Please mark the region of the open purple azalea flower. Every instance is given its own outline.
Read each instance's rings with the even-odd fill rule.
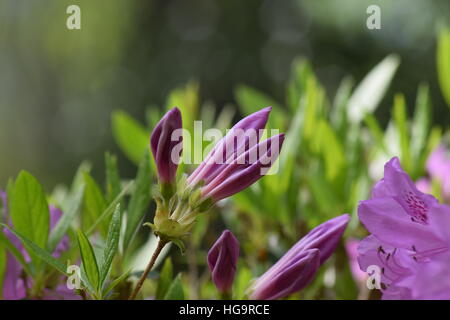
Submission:
[[[232,286],[236,271],[238,256],[239,258],[239,242],[230,230],[225,230],[208,252],[207,259],[208,265],[212,275],[212,280],[220,292],[229,292]]]
[[[384,178],[379,181],[374,187],[371,199],[359,202],[358,214],[361,221],[371,234],[361,242],[358,248],[359,254],[358,261],[362,270],[366,271],[369,266],[378,266],[381,271],[381,276],[383,299],[417,299],[421,298],[430,299],[437,298],[435,296],[417,295],[414,279],[423,268],[435,268],[430,265],[442,260],[442,256],[448,254],[450,245],[450,206],[440,205],[433,196],[420,192],[410,178],[401,168],[398,158],[393,158],[385,166]]]
[[[28,286],[32,284],[32,280],[25,275],[21,265],[11,253],[7,252],[7,259],[2,291],[4,300],[19,300],[27,297],[25,282]],[[69,290],[65,285],[60,285],[56,291],[46,289],[44,291],[42,299],[80,299],[80,296],[74,294],[73,290]],[[11,242],[22,254],[27,262],[30,262],[30,257],[22,244],[9,230],[5,229],[3,231]],[[62,215],[62,211],[51,205],[49,206],[50,220],[50,229],[54,228]],[[59,258],[63,252],[67,250],[69,246],[69,240],[68,236],[64,236],[53,253],[54,258]],[[0,195],[5,215],[5,221],[12,227],[13,227],[8,215],[7,204],[7,197],[5,192],[0,191]]]
[[[294,293],[302,289],[312,281],[319,267],[329,258],[336,248],[343,234],[350,219],[348,213],[327,221],[312,230],[296,244],[274,265],[265,273],[254,282],[250,289],[252,291],[249,298],[260,300],[270,300],[282,298]]]
[[[351,271],[353,279],[359,284],[361,284],[366,281],[367,277],[367,274],[360,269],[358,261],[358,247],[361,241],[356,239],[352,238],[351,239],[347,239],[345,242],[345,247],[349,262],[350,271]]]

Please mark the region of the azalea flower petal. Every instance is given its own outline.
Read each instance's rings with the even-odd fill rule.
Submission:
[[[358,213],[360,220],[367,229],[379,239],[383,239],[383,242],[398,248],[410,249],[415,248],[420,251],[427,251],[444,245],[443,241],[438,238],[428,226],[413,221],[411,216],[407,214],[402,206],[398,202],[391,198],[386,197],[363,201],[358,205]]]

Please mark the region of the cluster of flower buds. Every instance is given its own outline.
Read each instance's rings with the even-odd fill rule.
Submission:
[[[349,214],[345,214],[327,221],[312,230],[292,247],[281,259],[266,272],[254,282],[250,289],[251,293],[249,298],[260,300],[269,300],[283,298],[302,289],[310,283],[314,278],[318,269],[332,254],[336,248],[343,234],[350,219]]]
[[[151,136],[151,148],[158,172],[158,176],[160,184],[160,194],[156,196],[157,208],[154,223],[150,225],[156,234],[163,239],[182,245],[180,239],[190,231],[198,214],[206,211],[215,203],[247,188],[265,175],[277,158],[284,139],[284,134],[278,134],[260,142],[262,134],[272,107],[267,107],[246,117],[240,121],[221,139],[189,177],[182,176],[177,182],[176,175],[182,149],[182,137],[177,130],[181,130],[182,124],[181,113],[177,108],[171,109],[158,123]]]
[[[251,299],[262,300],[269,300],[283,298],[302,289],[313,280],[319,267],[330,257],[336,248],[343,234],[350,219],[349,214],[344,214],[325,222],[312,230],[292,247],[281,259],[251,285],[249,291]],[[222,293],[229,293],[231,289],[237,266],[237,261],[239,254],[239,243],[235,237],[229,230],[225,230],[209,251],[207,259],[213,281],[217,288]]]

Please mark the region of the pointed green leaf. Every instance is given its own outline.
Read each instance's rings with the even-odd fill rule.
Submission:
[[[127,157],[136,164],[139,164],[145,152],[149,147],[149,135],[146,129],[129,115],[123,111],[118,110],[112,113],[112,129],[116,142]]]
[[[109,203],[120,193],[121,189],[120,180],[120,176],[118,167],[117,162],[117,157],[109,153],[105,153],[106,181],[106,188],[107,202]]]
[[[388,153],[387,148],[384,139],[384,133],[379,124],[376,118],[371,114],[367,114],[364,120],[365,123],[371,133],[377,144],[379,148],[381,148],[387,155]]]
[[[113,214],[108,231],[108,235],[105,247],[103,253],[100,270],[100,287],[102,286],[108,274],[111,267],[112,262],[116,253],[117,253],[119,242],[121,228],[122,216],[120,206],[118,203]]]
[[[103,294],[104,296],[108,294],[110,292],[119,284],[129,276],[131,272],[131,270],[128,270],[128,271],[124,273],[119,277],[110,283],[109,286],[106,287],[104,291],[103,289]]]
[[[48,247],[51,252],[56,248],[58,244],[66,233],[67,231],[79,212],[83,201],[84,189],[84,185],[81,185],[69,203],[68,202],[69,207],[64,211],[62,216],[56,225],[53,229],[50,234]]]
[[[66,270],[66,266],[58,260],[53,257],[50,253],[39,246],[34,242],[29,239],[24,235],[4,224],[0,222],[0,225],[10,230],[22,243],[29,253],[45,262],[50,265],[63,274],[67,276]]]
[[[84,271],[90,284],[94,289],[94,290],[98,290],[100,281],[100,275],[96,258],[94,251],[88,239],[81,230],[78,230],[78,242],[80,250],[83,266]]]
[[[283,120],[281,114],[282,110],[279,104],[275,100],[253,88],[243,85],[239,85],[235,90],[234,94],[241,110],[242,110],[243,114],[248,115],[268,106],[272,106],[272,111],[270,116],[268,120],[268,127],[278,129],[282,128],[283,124]]]
[[[47,244],[49,229],[49,211],[45,193],[42,187],[35,177],[25,171],[21,171],[14,184],[12,194],[9,195],[10,199],[9,207],[12,220],[15,230],[31,241],[35,243],[41,248],[45,248]],[[36,257],[34,252],[29,252],[35,266],[39,270],[40,261]]]
[[[83,226],[89,226],[93,224],[99,218],[106,208],[107,204],[105,199],[100,188],[93,178],[86,172],[84,172],[85,189],[84,198],[84,203]],[[101,226],[102,235],[106,235],[106,226]]]
[[[28,275],[32,276],[33,275],[32,271],[29,266],[29,265],[25,260],[22,253],[18,250],[16,246],[5,236],[3,232],[0,231],[0,245],[2,245],[6,250],[12,254],[15,258],[22,266],[22,267]]]
[[[149,152],[146,153],[140,164],[135,181],[135,187],[128,206],[127,215],[127,221],[126,230],[123,243],[123,249],[126,250],[131,242],[145,214],[145,210],[148,206],[151,199],[151,185],[152,181],[151,176],[150,159]]]
[[[166,109],[170,109],[174,107],[178,107],[181,113],[183,121],[184,128],[193,133],[193,128],[194,122],[197,118],[199,106],[199,83],[196,81],[189,81],[186,85],[178,88],[176,88],[169,93],[166,104]]]
[[[181,280],[181,274],[178,274],[177,276],[172,283],[169,288],[166,295],[165,294],[164,300],[184,300],[185,298],[183,286]]]
[[[431,119],[431,103],[429,95],[429,91],[428,86],[423,84],[419,86],[413,122],[412,125],[411,139],[414,143],[411,144],[411,153],[414,163],[418,166],[422,165],[419,161],[420,157],[424,150],[426,142],[430,127]]]
[[[134,183],[135,182],[131,181],[124,187],[120,193],[108,206],[103,212],[97,219],[98,220],[94,221],[86,233],[88,235],[89,235],[96,230],[97,226],[99,225],[112,214],[118,203],[120,203],[123,197],[127,194],[128,194],[132,187],[133,187]]]
[[[394,55],[389,55],[370,71],[356,88],[353,93],[348,102],[347,116],[351,123],[359,123],[369,113],[373,113],[381,101],[398,67],[400,60],[398,56]]]
[[[407,121],[406,104],[404,96],[400,94],[395,96],[394,103],[393,116],[396,128],[398,132],[400,141],[400,147],[401,159],[402,165],[406,172],[410,172],[411,168],[411,163],[410,142],[408,125]]]
[[[170,257],[165,260],[165,261],[164,265],[160,273],[160,275],[157,287],[156,295],[156,299],[159,300],[163,299],[165,297],[168,290],[172,282],[173,278],[173,266]]]
[[[447,104],[450,108],[450,28],[445,27],[440,30],[438,38],[437,57],[437,70],[439,79],[439,83],[444,97]]]

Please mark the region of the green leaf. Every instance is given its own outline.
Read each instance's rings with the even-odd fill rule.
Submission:
[[[165,261],[164,265],[160,273],[159,282],[158,280],[156,295],[156,299],[159,300],[163,299],[165,297],[172,282],[173,276],[173,266],[170,257],[165,260]]]
[[[341,143],[331,127],[327,121],[323,120],[319,122],[317,130],[318,134],[320,147],[320,151],[325,161],[326,178],[330,181],[334,180],[342,171],[346,164],[346,160],[343,147]]]
[[[429,90],[427,85],[420,85],[419,88],[417,97],[415,111],[412,126],[413,129],[411,139],[414,143],[411,144],[411,151],[412,159],[417,166],[420,167],[421,163],[419,162],[421,154],[423,153],[426,143],[427,137],[429,132],[431,120],[431,104],[429,96]]]
[[[388,150],[385,143],[384,138],[384,133],[379,124],[376,118],[376,117],[371,114],[367,114],[364,120],[365,123],[372,135],[374,137],[377,144],[386,154],[388,154]]]
[[[78,242],[80,250],[83,266],[84,271],[86,275],[90,285],[95,289],[93,290],[98,290],[100,282],[100,275],[97,262],[94,251],[88,239],[81,230],[78,230]]]
[[[96,230],[97,226],[100,224],[107,218],[112,214],[116,206],[122,199],[125,195],[129,193],[129,190],[133,187],[134,183],[135,182],[131,181],[124,187],[120,193],[109,205],[98,218],[90,227],[86,233],[89,235]]]
[[[112,262],[116,253],[117,253],[119,242],[121,228],[122,216],[120,206],[118,203],[113,214],[108,231],[108,235],[102,258],[100,270],[100,279],[99,286],[102,286],[108,274],[111,267]]]
[[[315,78],[311,67],[309,63],[306,59],[302,58],[296,58],[292,65],[292,69],[289,82],[287,91],[287,95],[288,105],[291,110],[296,110],[300,107],[301,99],[305,95],[307,84],[310,78]]]
[[[70,190],[71,193],[74,194],[78,191],[80,187],[85,185],[85,180],[84,175],[87,171],[88,174],[91,171],[92,167],[91,163],[87,161],[83,161],[79,166],[74,176]]]
[[[76,217],[81,207],[83,201],[84,189],[84,185],[81,185],[69,203],[69,206],[67,210],[66,209],[56,225],[51,232],[49,238],[49,242],[48,247],[50,252],[53,252],[65,234]]]
[[[22,254],[17,248],[14,244],[12,244],[10,240],[2,233],[4,232],[0,232],[0,245],[2,246],[13,255],[16,259],[22,266],[26,273],[31,276],[33,275],[32,271],[29,266],[29,265],[25,260]]]
[[[423,166],[427,160],[431,152],[440,144],[442,137],[442,131],[439,127],[435,127],[433,128],[432,128],[427,141],[425,149],[421,156],[420,162]]]
[[[309,143],[310,145],[314,144],[314,140],[317,136],[316,128],[317,124],[324,116],[323,111],[324,91],[319,85],[317,81],[314,77],[310,77],[306,82],[306,88],[305,101],[301,103],[302,108],[304,103],[303,120],[303,134],[305,141]]]
[[[346,123],[346,107],[351,94],[351,91],[353,87],[353,81],[350,77],[345,77],[341,82],[338,88],[333,102],[333,106],[331,110],[331,120],[334,128],[345,129],[344,127]]]
[[[234,293],[235,291],[235,299],[240,300],[245,298],[246,296],[246,292],[253,277],[252,273],[247,267],[243,266],[239,266],[237,275],[234,286],[235,288]]]
[[[15,229],[26,238],[32,241],[42,248],[46,248],[47,244],[49,229],[49,211],[45,193],[42,187],[35,177],[25,171],[21,171],[14,184],[12,195],[9,195],[11,200],[9,205],[12,221]],[[29,252],[35,266],[39,270],[40,262],[34,252]]]
[[[315,202],[320,210],[322,212],[331,214],[333,212],[338,212],[339,202],[337,196],[332,187],[326,180],[321,172],[307,173],[307,179],[308,185]],[[319,219],[323,217],[318,216],[319,213],[315,213],[315,217],[316,215]],[[331,218],[331,216],[327,216],[323,218]]]
[[[439,82],[443,95],[448,106],[450,107],[450,29],[446,27],[441,29],[438,37],[437,54],[437,70],[438,74]]]
[[[124,273],[119,277],[110,283],[110,285],[106,287],[103,291],[103,296],[107,295],[110,292],[120,283],[128,277],[131,272],[131,270],[128,270],[128,271]]]
[[[177,276],[171,284],[164,298],[164,300],[184,300],[185,298],[183,286],[181,280],[181,274],[178,274]]]
[[[400,144],[401,160],[403,167],[405,171],[410,172],[411,168],[411,158],[409,142],[410,141],[407,121],[406,106],[405,100],[403,95],[399,94],[395,96],[394,102],[393,115],[396,127],[399,134]]]
[[[105,200],[101,190],[98,185],[92,177],[86,172],[84,172],[85,189],[84,198],[84,206],[83,225],[86,226],[91,225],[99,218],[106,208],[107,204]],[[106,235],[106,226],[101,226],[102,235]]]
[[[235,90],[234,94],[241,110],[246,116],[268,106],[272,106],[272,111],[268,121],[268,127],[278,129],[282,128],[283,124],[283,119],[280,113],[282,113],[282,110],[279,104],[270,97],[250,87],[243,85],[239,85]]]
[[[131,242],[145,214],[145,210],[148,206],[151,196],[151,173],[149,152],[146,152],[146,154],[142,160],[135,180],[135,188],[133,192],[128,206],[127,215],[127,221],[125,234],[123,244],[123,249],[126,250]]]
[[[193,129],[194,122],[197,118],[199,106],[199,85],[197,81],[189,81],[186,85],[175,89],[171,91],[168,97],[166,104],[167,109],[170,109],[174,107],[178,107],[182,115],[183,122],[184,128],[188,130],[192,133]]]
[[[117,161],[117,157],[107,152],[105,155],[106,179],[106,188],[107,202],[109,203],[119,194],[121,190],[120,177]]]
[[[66,266],[58,260],[53,257],[50,253],[39,246],[34,242],[29,239],[24,235],[4,224],[0,222],[0,225],[10,230],[22,243],[29,253],[45,262],[50,265],[63,274],[67,276],[66,270]]]
[[[368,113],[373,113],[381,101],[398,67],[400,60],[398,56],[394,55],[389,55],[370,71],[356,88],[353,93],[348,102],[347,115],[350,122],[355,124],[361,122]]]
[[[262,93],[257,90],[247,86],[243,85],[239,85],[235,90],[234,94],[239,105],[242,111],[246,114],[250,114],[255,112],[265,107],[270,106],[279,108],[279,104],[274,100],[270,97]]]
[[[127,157],[136,164],[139,164],[145,152],[149,147],[149,134],[146,129],[126,113],[123,111],[119,110],[112,113],[112,129],[116,142]]]

